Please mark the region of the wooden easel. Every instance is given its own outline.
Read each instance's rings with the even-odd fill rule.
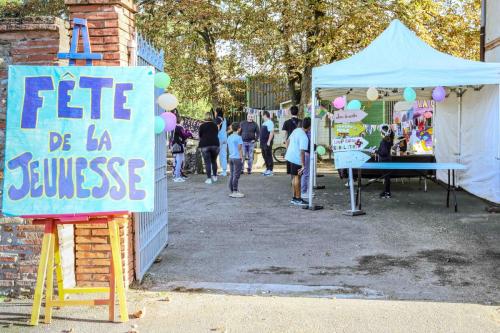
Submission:
[[[33,224],[44,225],[44,234],[38,271],[31,317],[30,325],[38,325],[43,295],[44,285],[46,285],[45,310],[45,323],[51,323],[52,307],[75,306],[85,306],[108,305],[109,309],[109,320],[114,322],[115,312],[115,291],[118,296],[120,316],[121,322],[126,322],[128,318],[120,242],[119,225],[114,218],[118,215],[123,215],[129,212],[112,212],[108,213],[99,213],[80,215],[22,216],[26,218],[33,218]],[[109,232],[111,251],[109,287],[94,287],[64,288],[57,226],[64,224],[82,224],[80,223],[91,224],[107,224]],[[102,54],[92,53],[88,32],[87,21],[76,17],[73,21],[74,25],[69,53],[58,53],[58,59],[69,59],[69,65],[75,65],[78,59],[85,60],[87,66],[92,66],[92,61],[103,59]],[[71,294],[87,294],[89,293],[108,293],[109,297],[105,299],[67,300],[65,296]],[[53,296],[54,268],[56,272],[58,296],[55,300]],[[79,54],[77,49],[80,33],[82,35],[83,47],[83,52]]]
[[[71,216],[37,216],[32,223],[36,225],[44,225],[44,233],[36,284],[30,325],[38,325],[42,302],[44,285],[46,285],[45,310],[45,323],[51,323],[52,307],[75,306],[85,306],[108,305],[109,309],[109,320],[114,322],[115,312],[115,291],[118,296],[120,316],[121,322],[127,322],[128,316],[121,253],[119,227],[118,222],[114,219],[118,214],[123,215],[127,212],[115,213],[98,213],[88,216],[77,215]],[[108,226],[111,248],[109,287],[88,287],[64,288],[61,258],[59,248],[58,225],[67,224],[107,224]],[[87,294],[90,293],[108,293],[110,298],[102,299],[68,300],[64,297],[69,294]],[[56,272],[58,295],[57,299],[53,299],[53,284],[54,268]]]

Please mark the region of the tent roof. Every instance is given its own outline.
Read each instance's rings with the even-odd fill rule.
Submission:
[[[372,42],[368,47],[351,57],[334,63],[313,68],[312,79],[312,86],[316,88],[347,88],[366,87],[389,88],[451,86],[492,84],[500,84],[500,63],[487,63],[462,59],[437,51],[416,36],[414,32],[410,30],[398,20],[393,20],[387,29]]]

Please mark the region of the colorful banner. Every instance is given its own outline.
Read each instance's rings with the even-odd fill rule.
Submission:
[[[7,215],[74,214],[122,211],[139,212],[154,211],[154,148],[155,144],[154,123],[154,70],[150,67],[92,67],[10,66],[9,70],[3,202],[3,213]]]

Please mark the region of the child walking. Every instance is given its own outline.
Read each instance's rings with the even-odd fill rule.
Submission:
[[[229,181],[229,188],[230,192],[229,197],[236,198],[243,198],[244,194],[238,191],[238,184],[240,176],[242,171],[243,165],[243,141],[240,135],[241,130],[238,122],[234,122],[231,124],[232,134],[227,138],[227,143],[229,151],[230,174]]]

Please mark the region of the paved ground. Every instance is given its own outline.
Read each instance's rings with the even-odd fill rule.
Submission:
[[[378,199],[382,184],[376,184],[368,188],[364,195],[365,216],[347,217],[341,214],[348,206],[348,192],[336,175],[327,175],[317,181],[328,188],[317,192],[317,202],[325,206],[324,211],[309,211],[290,206],[289,178],[284,175],[267,178],[256,174],[242,177],[240,188],[248,196],[241,200],[227,198],[226,178],[215,185],[205,185],[203,176],[192,176],[187,183],[169,183],[169,247],[162,252],[163,262],[153,265],[145,284],[150,290],[192,290],[242,294],[272,294],[353,297],[378,298],[404,300],[425,300],[493,304],[500,303],[500,215],[485,213],[484,202],[464,192],[458,193],[459,213],[445,207],[446,192],[436,185],[430,185],[427,194],[420,190],[417,181],[407,184],[396,183],[393,187],[393,199]]]
[[[377,332],[383,333],[404,332],[443,332],[466,333],[472,332],[495,333],[500,330],[500,307],[471,304],[402,301],[349,300],[288,297],[268,297],[236,296],[189,293],[159,293],[131,291],[129,295],[129,308],[131,312],[145,308],[145,316],[140,319],[133,319],[126,323],[107,323],[107,312],[103,307],[93,308],[65,308],[54,311],[54,319],[51,325],[40,324],[36,329],[26,325],[31,308],[29,302],[14,301],[10,303],[0,303],[0,331],[8,333],[21,332],[70,332],[74,333],[103,332],[109,333],[138,332],[144,333],[169,332],[195,333],[200,332],[230,333],[239,332],[362,332],[366,333]]]

